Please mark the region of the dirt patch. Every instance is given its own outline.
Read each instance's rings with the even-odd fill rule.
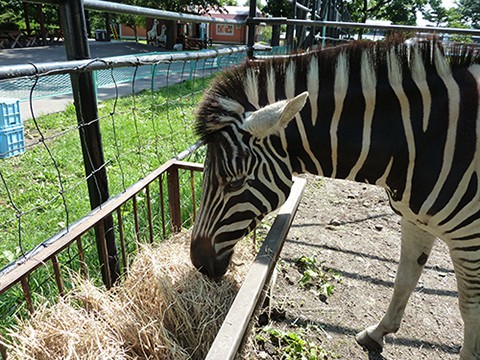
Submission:
[[[442,241],[437,241],[418,284],[410,299],[400,330],[396,334],[387,336],[383,354],[367,353],[356,343],[354,337],[356,333],[379,321],[385,312],[390,300],[400,252],[400,217],[391,210],[384,190],[372,186],[350,182],[311,177],[295,220],[284,247],[278,267],[278,275],[270,308],[270,320],[266,320],[265,315],[258,317],[243,352],[242,359],[285,359],[297,357],[286,354],[285,344],[289,342],[271,331],[302,337],[304,348],[309,348],[306,358],[317,359],[457,359],[463,336],[463,326],[458,308],[456,283],[447,247]],[[330,278],[334,293],[326,297],[318,287],[303,287],[299,285],[303,271],[296,261],[303,256],[315,260],[326,273],[340,274],[340,281]]]

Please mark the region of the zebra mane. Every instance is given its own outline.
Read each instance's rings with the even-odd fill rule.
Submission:
[[[445,50],[437,40],[427,40],[412,45],[401,42],[380,42],[360,41],[303,54],[297,54],[286,57],[276,58],[264,61],[256,61],[248,62],[238,67],[228,70],[217,77],[199,105],[196,112],[195,133],[206,143],[213,141],[217,133],[230,124],[243,122],[242,113],[257,110],[259,105],[263,107],[268,104],[266,97],[265,82],[269,72],[274,71],[276,79],[284,78],[288,65],[293,62],[297,71],[308,72],[313,57],[318,60],[319,71],[322,81],[332,81],[340,54],[345,54],[351,71],[359,71],[362,56],[366,52],[372,63],[372,67],[380,78],[379,74],[387,72],[389,57],[394,54],[402,70],[411,72],[412,51],[416,51],[420,56],[427,73],[437,70],[435,52],[439,50],[449,67],[453,70],[459,67],[466,67],[470,65],[480,63],[480,49],[473,45],[455,45]],[[258,79],[258,86],[259,104],[250,104],[245,84],[253,72]],[[276,84],[276,88],[284,87],[284,84]],[[276,101],[283,100],[277,97]],[[283,90],[276,92],[281,94]]]

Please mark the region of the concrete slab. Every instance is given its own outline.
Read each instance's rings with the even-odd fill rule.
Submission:
[[[63,45],[52,45],[50,46],[32,47],[8,49],[0,49],[0,66],[20,64],[59,61],[66,61],[66,53]],[[105,42],[89,41],[89,45],[92,58],[137,54],[155,52],[165,52],[162,48],[130,41],[117,41]]]

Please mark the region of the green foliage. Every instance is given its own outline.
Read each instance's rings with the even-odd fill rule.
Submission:
[[[430,22],[435,24],[435,26],[442,26],[446,24],[447,20],[447,10],[442,4],[442,0],[429,0],[427,6],[422,9],[422,14],[424,19]]]
[[[193,111],[201,96],[202,91],[208,84],[208,80],[185,81],[156,92],[147,91],[132,96],[104,102],[100,105],[99,112],[104,154],[107,161],[110,194],[118,194],[173,156],[193,144],[196,140],[193,130]],[[17,208],[23,213],[21,218],[22,248],[26,252],[65,227],[67,220],[59,186],[58,174],[48,152],[42,144],[30,148],[22,155],[2,160],[2,172]],[[62,178],[65,199],[68,210],[68,222],[72,223],[88,212],[90,208],[74,107],[70,105],[64,112],[38,117],[37,122],[45,137],[50,138],[46,143],[53,154]],[[0,268],[11,262],[13,256],[19,255],[18,222],[11,219],[15,217],[15,211],[8,199],[5,187],[1,185],[0,193],[0,213],[0,222],[3,236],[0,245]],[[26,136],[38,136],[33,121],[27,121],[25,125]]]
[[[389,20],[396,24],[403,24],[414,25],[416,21],[416,11],[422,8],[424,4],[424,0],[346,0],[345,4],[351,15],[353,21],[365,23],[367,19],[376,20]]]
[[[293,7],[292,3],[287,0],[267,0],[266,5],[262,9],[263,12],[274,17],[284,17],[293,18],[294,13],[293,12]]]
[[[304,339],[301,334],[294,332],[286,332],[267,325],[256,335],[256,342],[261,345],[270,341],[276,349],[277,353],[275,358],[278,358],[284,360],[314,360],[327,359],[333,355],[314,342]]]
[[[322,267],[323,262],[319,264],[315,256],[302,256],[296,260],[296,265],[298,266],[302,276],[299,282],[300,286],[306,288],[310,289],[318,296],[323,299],[325,299],[333,294],[335,286],[335,283],[341,282],[341,275],[332,271],[331,269],[324,271]]]
[[[458,0],[457,3],[459,12],[463,21],[468,24],[473,28],[480,29],[480,0]]]
[[[193,2],[189,0],[164,0],[160,1],[154,0],[128,0],[129,4],[156,9],[160,9],[170,11],[187,13],[191,13],[203,15],[208,13],[213,10],[217,10],[228,3],[235,2],[232,0],[197,0]]]
[[[366,22],[366,20],[387,20],[395,24],[416,25],[416,12],[421,10],[424,19],[432,23],[436,26],[443,26],[463,28],[468,24],[479,27],[480,21],[480,2],[477,0],[458,0],[458,7],[454,7],[447,9],[443,6],[442,0],[345,0],[343,3],[350,13],[353,21],[362,22]]]
[[[459,28],[467,28],[465,21],[462,19],[462,15],[460,11],[460,8],[454,7],[448,9],[444,7],[441,0],[429,0],[425,7],[422,10],[422,14],[424,19],[432,23],[436,26],[441,26]]]
[[[0,30],[15,30],[19,28],[19,25],[23,18],[22,2],[18,1],[10,0],[6,0],[4,1],[0,1]]]
[[[22,1],[10,0],[0,1],[0,30],[12,30],[25,29],[26,26],[24,18],[24,9]],[[25,3],[29,18],[31,28],[39,30],[40,24],[38,9],[41,6],[44,17],[44,23],[47,28],[59,28],[60,26],[58,15],[58,7],[54,6],[44,5]]]

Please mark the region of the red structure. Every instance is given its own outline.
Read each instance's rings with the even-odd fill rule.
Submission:
[[[208,35],[214,43],[226,43],[245,44],[247,37],[247,25],[217,24],[213,23],[208,25]],[[225,6],[226,13],[215,12],[211,12],[210,16],[216,18],[240,20],[244,20],[248,17],[249,11],[249,6]],[[262,14],[258,8],[256,11],[256,16],[261,16]],[[261,29],[260,27],[256,27],[257,29]]]

